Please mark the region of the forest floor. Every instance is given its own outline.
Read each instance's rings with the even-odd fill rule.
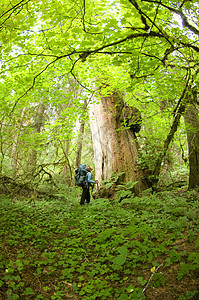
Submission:
[[[120,203],[112,202],[106,199],[92,200],[90,205],[79,206],[79,189],[74,189],[63,199],[28,199],[22,196],[13,198],[0,194],[0,299],[86,299],[110,299],[125,300],[129,299],[170,300],[199,299],[198,290],[199,259],[198,250],[199,246],[198,233],[198,211],[199,193],[192,191],[178,190],[145,195],[124,200]]]

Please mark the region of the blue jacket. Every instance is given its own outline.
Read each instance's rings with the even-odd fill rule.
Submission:
[[[85,181],[85,182],[89,182],[87,183],[91,184],[96,182],[92,180],[92,176],[91,172],[89,172],[86,174]]]

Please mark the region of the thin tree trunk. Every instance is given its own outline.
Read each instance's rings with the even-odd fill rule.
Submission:
[[[41,131],[41,129],[43,125],[44,117],[44,109],[45,111],[44,105],[42,101],[40,101],[38,108],[38,110],[36,114],[35,121],[33,125],[35,129],[35,131],[33,132],[40,133]],[[36,149],[32,149],[30,154],[29,165],[29,171],[32,177],[36,168],[37,160],[37,151]]]
[[[168,149],[171,142],[172,141],[177,130],[180,122],[180,119],[185,110],[185,105],[181,104],[175,117],[169,133],[164,143],[162,153],[158,158],[156,164],[153,174],[152,179],[152,183],[150,183],[155,185],[153,186],[156,186],[159,180],[160,170],[161,172],[161,166]]]
[[[100,101],[97,99],[92,99],[94,100],[90,107],[90,119],[92,139],[94,151],[95,165],[95,177],[99,180],[110,179],[112,171],[116,173],[124,172],[124,182],[128,182],[130,179],[132,182],[139,181],[135,186],[135,192],[138,194],[148,187],[144,180],[142,171],[138,169],[137,162],[138,155],[137,144],[135,140],[135,137],[132,131],[128,129],[121,130],[121,107],[123,107],[123,100],[120,94],[114,91],[110,96],[104,97],[100,96]],[[99,104],[96,104],[98,100]]]
[[[2,175],[3,166],[3,162],[5,154],[3,147],[3,133],[2,135],[3,126],[1,122],[0,125],[0,175]]]
[[[158,158],[156,162],[156,167],[155,165],[154,171],[151,178],[152,178],[151,186],[152,185],[155,189],[159,180],[160,170],[161,172],[161,166],[166,154],[170,144],[173,139],[176,132],[178,128],[180,121],[180,119],[182,115],[185,111],[186,105],[186,101],[184,102],[182,101],[186,99],[190,77],[190,70],[188,70],[187,73],[187,79],[184,88],[176,106],[173,112],[173,113],[175,116],[173,123],[170,129],[170,131],[164,143],[162,153]]]
[[[84,102],[82,115],[81,116],[81,121],[82,119],[81,123],[78,137],[77,146],[76,156],[76,160],[75,164],[76,168],[78,168],[81,162],[82,154],[82,147],[84,134],[85,124],[85,114],[87,106],[87,101],[85,100]]]
[[[71,186],[73,177],[72,174],[72,172],[70,162],[68,157],[70,144],[70,140],[67,140],[66,146],[64,150],[64,146],[61,141],[60,139],[59,143],[60,141],[61,148],[63,152],[66,164],[65,165],[65,172],[67,176],[69,172],[69,183],[68,181],[69,186]]]
[[[65,153],[64,151],[63,149],[64,155],[66,157],[70,156],[69,155],[69,152],[71,140],[67,140],[66,142],[65,149]],[[64,170],[65,168],[65,174],[67,174],[68,170],[68,166],[69,168],[68,164],[66,164]]]
[[[83,136],[84,134],[85,122],[81,123],[81,124],[78,136],[77,147],[76,156],[75,167],[78,168],[81,162],[82,152]]]
[[[25,113],[26,109],[25,107],[22,111],[21,116],[21,120],[18,122],[16,130],[16,135],[14,137],[12,149],[11,154],[11,167],[15,175],[17,175],[19,162],[18,161],[18,151],[17,151],[19,136],[21,131],[22,123],[23,125],[23,120]]]
[[[189,152],[189,189],[191,189],[195,188],[199,186],[199,118],[198,113],[196,107],[192,104],[188,104],[184,115],[184,118],[187,131],[188,150]]]

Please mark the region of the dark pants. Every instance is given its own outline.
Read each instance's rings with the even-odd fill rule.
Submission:
[[[89,186],[86,185],[82,187],[82,191],[83,189],[80,203],[81,205],[85,204],[85,202],[86,200],[86,203],[90,203],[90,195]]]

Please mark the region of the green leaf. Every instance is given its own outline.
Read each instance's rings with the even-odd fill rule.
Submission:
[[[31,289],[33,288],[28,287],[24,290],[23,295],[33,295],[34,293],[35,292]]]
[[[122,293],[118,299],[119,300],[128,300],[129,299],[127,294],[126,293]]]
[[[107,190],[113,185],[112,181],[111,183],[107,183],[105,186],[105,187]]]
[[[126,246],[122,246],[118,248],[118,251],[121,255],[126,256],[128,255],[128,250]]]
[[[137,279],[139,284],[143,286],[147,283],[147,280],[143,280],[143,278],[142,277],[138,277]]]
[[[126,261],[126,256],[120,255],[119,255],[113,259],[113,263],[116,265],[120,265],[120,266],[124,264]]]
[[[109,228],[105,230],[100,233],[99,233],[98,237],[98,241],[100,242],[104,241],[112,236],[113,232],[114,232],[114,228]]]

